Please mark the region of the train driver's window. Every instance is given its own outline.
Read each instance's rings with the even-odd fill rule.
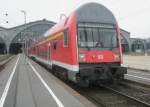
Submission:
[[[64,32],[63,43],[63,47],[68,47],[68,32],[66,31]]]

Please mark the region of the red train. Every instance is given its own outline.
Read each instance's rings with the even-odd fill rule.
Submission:
[[[69,16],[49,30],[44,34],[44,38],[37,43],[33,43],[32,47],[30,47],[29,51],[29,55],[35,58],[40,62],[50,67],[54,73],[64,79],[68,79],[82,86],[89,86],[89,84],[99,82],[108,82],[114,80],[118,80],[123,79],[125,73],[127,73],[127,68],[121,67],[122,59],[122,55],[120,39],[120,33],[118,25],[116,20],[114,16],[111,11],[110,11],[104,6],[97,3],[87,3],[82,6],[70,14]]]

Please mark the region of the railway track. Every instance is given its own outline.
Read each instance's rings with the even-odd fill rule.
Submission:
[[[4,67],[9,61],[15,57],[13,54],[13,56],[11,55],[1,55],[0,58],[0,72],[3,68],[4,70]]]
[[[128,82],[126,81],[124,82],[122,82],[120,83],[115,86],[116,85],[108,86],[102,86],[105,88],[119,94],[124,96],[135,101],[140,103],[148,107],[150,107],[150,87],[148,86],[133,82],[128,81]]]
[[[95,104],[99,107],[150,107],[150,88],[148,87],[144,87],[140,85],[134,83],[126,82],[128,81],[124,82],[123,82],[116,85],[110,85],[112,86],[106,85],[96,86],[89,88],[80,88],[74,85],[71,85],[69,84],[72,88],[79,92],[80,94],[84,96]]]

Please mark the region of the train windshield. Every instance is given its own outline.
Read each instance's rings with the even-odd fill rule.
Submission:
[[[100,26],[96,25],[98,26],[84,25],[78,25],[78,44],[79,48],[83,48],[96,49],[94,48],[98,49],[96,48],[103,49],[113,49],[117,48],[117,38],[116,29],[112,26],[102,26],[98,25]]]

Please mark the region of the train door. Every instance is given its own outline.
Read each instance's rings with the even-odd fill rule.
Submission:
[[[51,65],[51,50],[50,41],[48,44],[48,64]]]

